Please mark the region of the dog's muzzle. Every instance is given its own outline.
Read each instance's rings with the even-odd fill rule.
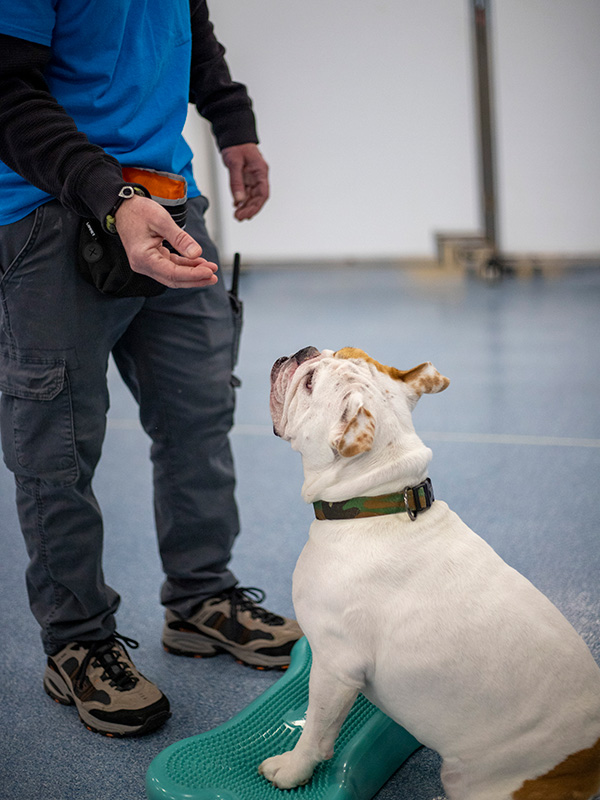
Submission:
[[[271,381],[273,382],[284,367],[291,362],[294,366],[294,369],[301,364],[306,361],[320,355],[320,351],[311,345],[302,349],[290,356],[282,356],[274,362],[271,372]]]
[[[271,382],[270,406],[275,435],[281,436],[280,425],[285,395],[287,389],[294,374],[300,365],[321,355],[317,348],[308,346],[289,356],[284,356],[278,359],[273,365],[270,378]]]

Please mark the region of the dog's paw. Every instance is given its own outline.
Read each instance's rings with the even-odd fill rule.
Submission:
[[[279,789],[289,789],[306,784],[310,779],[312,775],[314,767],[309,764],[304,763],[296,756],[292,750],[288,752],[269,758],[262,762],[258,768],[258,772],[262,775]]]

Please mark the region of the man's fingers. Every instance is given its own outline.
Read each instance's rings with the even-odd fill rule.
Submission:
[[[233,161],[229,167],[230,183],[230,189],[234,202],[234,206],[238,207],[247,201],[247,194],[244,180],[244,176],[242,166],[243,162]]]
[[[184,266],[169,260],[163,259],[161,264],[156,266],[153,277],[171,288],[188,288],[212,285],[217,283],[218,279],[215,271],[203,265],[192,267]]]
[[[207,261],[204,259],[192,259],[186,258],[174,253],[169,253],[170,258],[175,264],[186,267],[195,267],[201,265],[209,269],[214,273],[218,271],[218,265],[212,262]]]
[[[235,204],[235,209],[234,216],[239,220],[250,219],[260,211],[269,197],[269,184],[267,175],[260,170],[259,172],[249,172],[245,174],[246,186],[247,190],[245,199],[243,203]]]
[[[266,198],[254,198],[238,207],[237,207],[234,213],[235,218],[241,221],[246,219],[250,219],[260,211],[266,201]]]
[[[229,181],[235,209],[234,215],[238,220],[249,219],[259,211],[267,200],[269,195],[268,166],[257,146],[251,143],[227,147],[222,152],[223,160],[229,172]]]
[[[149,276],[171,288],[187,288],[211,285],[217,283],[218,279],[215,273],[218,269],[217,264],[201,259],[188,259],[170,252],[166,247],[160,247],[144,259],[130,259],[130,264],[133,270]]]
[[[187,267],[194,267],[202,265],[210,269],[214,272],[218,272],[218,266],[215,262],[210,262],[205,259],[200,257],[194,258],[189,258],[182,256],[177,253],[171,252],[168,248],[163,245],[158,249],[161,256],[172,261],[175,264]]]
[[[259,212],[267,200],[269,195],[268,187],[268,183],[263,184],[258,184],[252,191],[246,201],[242,204],[236,207],[234,215],[238,220],[250,219]]]

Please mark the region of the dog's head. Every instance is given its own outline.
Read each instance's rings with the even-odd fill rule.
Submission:
[[[373,461],[398,460],[400,454],[416,449],[415,439],[426,450],[414,432],[410,414],[422,394],[439,392],[448,387],[449,381],[428,362],[405,371],[383,365],[358,348],[345,348],[336,352],[308,347],[291,356],[278,359],[272,367],[270,404],[275,434],[289,441],[302,455],[306,474],[320,474],[337,464],[337,473],[343,468],[343,462],[373,452]],[[363,473],[368,466],[363,464]]]

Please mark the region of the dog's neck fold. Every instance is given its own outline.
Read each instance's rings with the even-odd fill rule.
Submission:
[[[302,490],[302,498],[309,504],[319,500],[327,502],[338,502],[361,496],[374,496],[401,491],[408,486],[414,486],[424,481],[428,474],[428,466],[432,456],[431,450],[423,444],[416,434],[414,434],[414,446],[393,459],[374,461],[368,453],[352,460],[352,464],[335,461],[326,469],[318,473],[312,472],[305,467],[305,478]]]

